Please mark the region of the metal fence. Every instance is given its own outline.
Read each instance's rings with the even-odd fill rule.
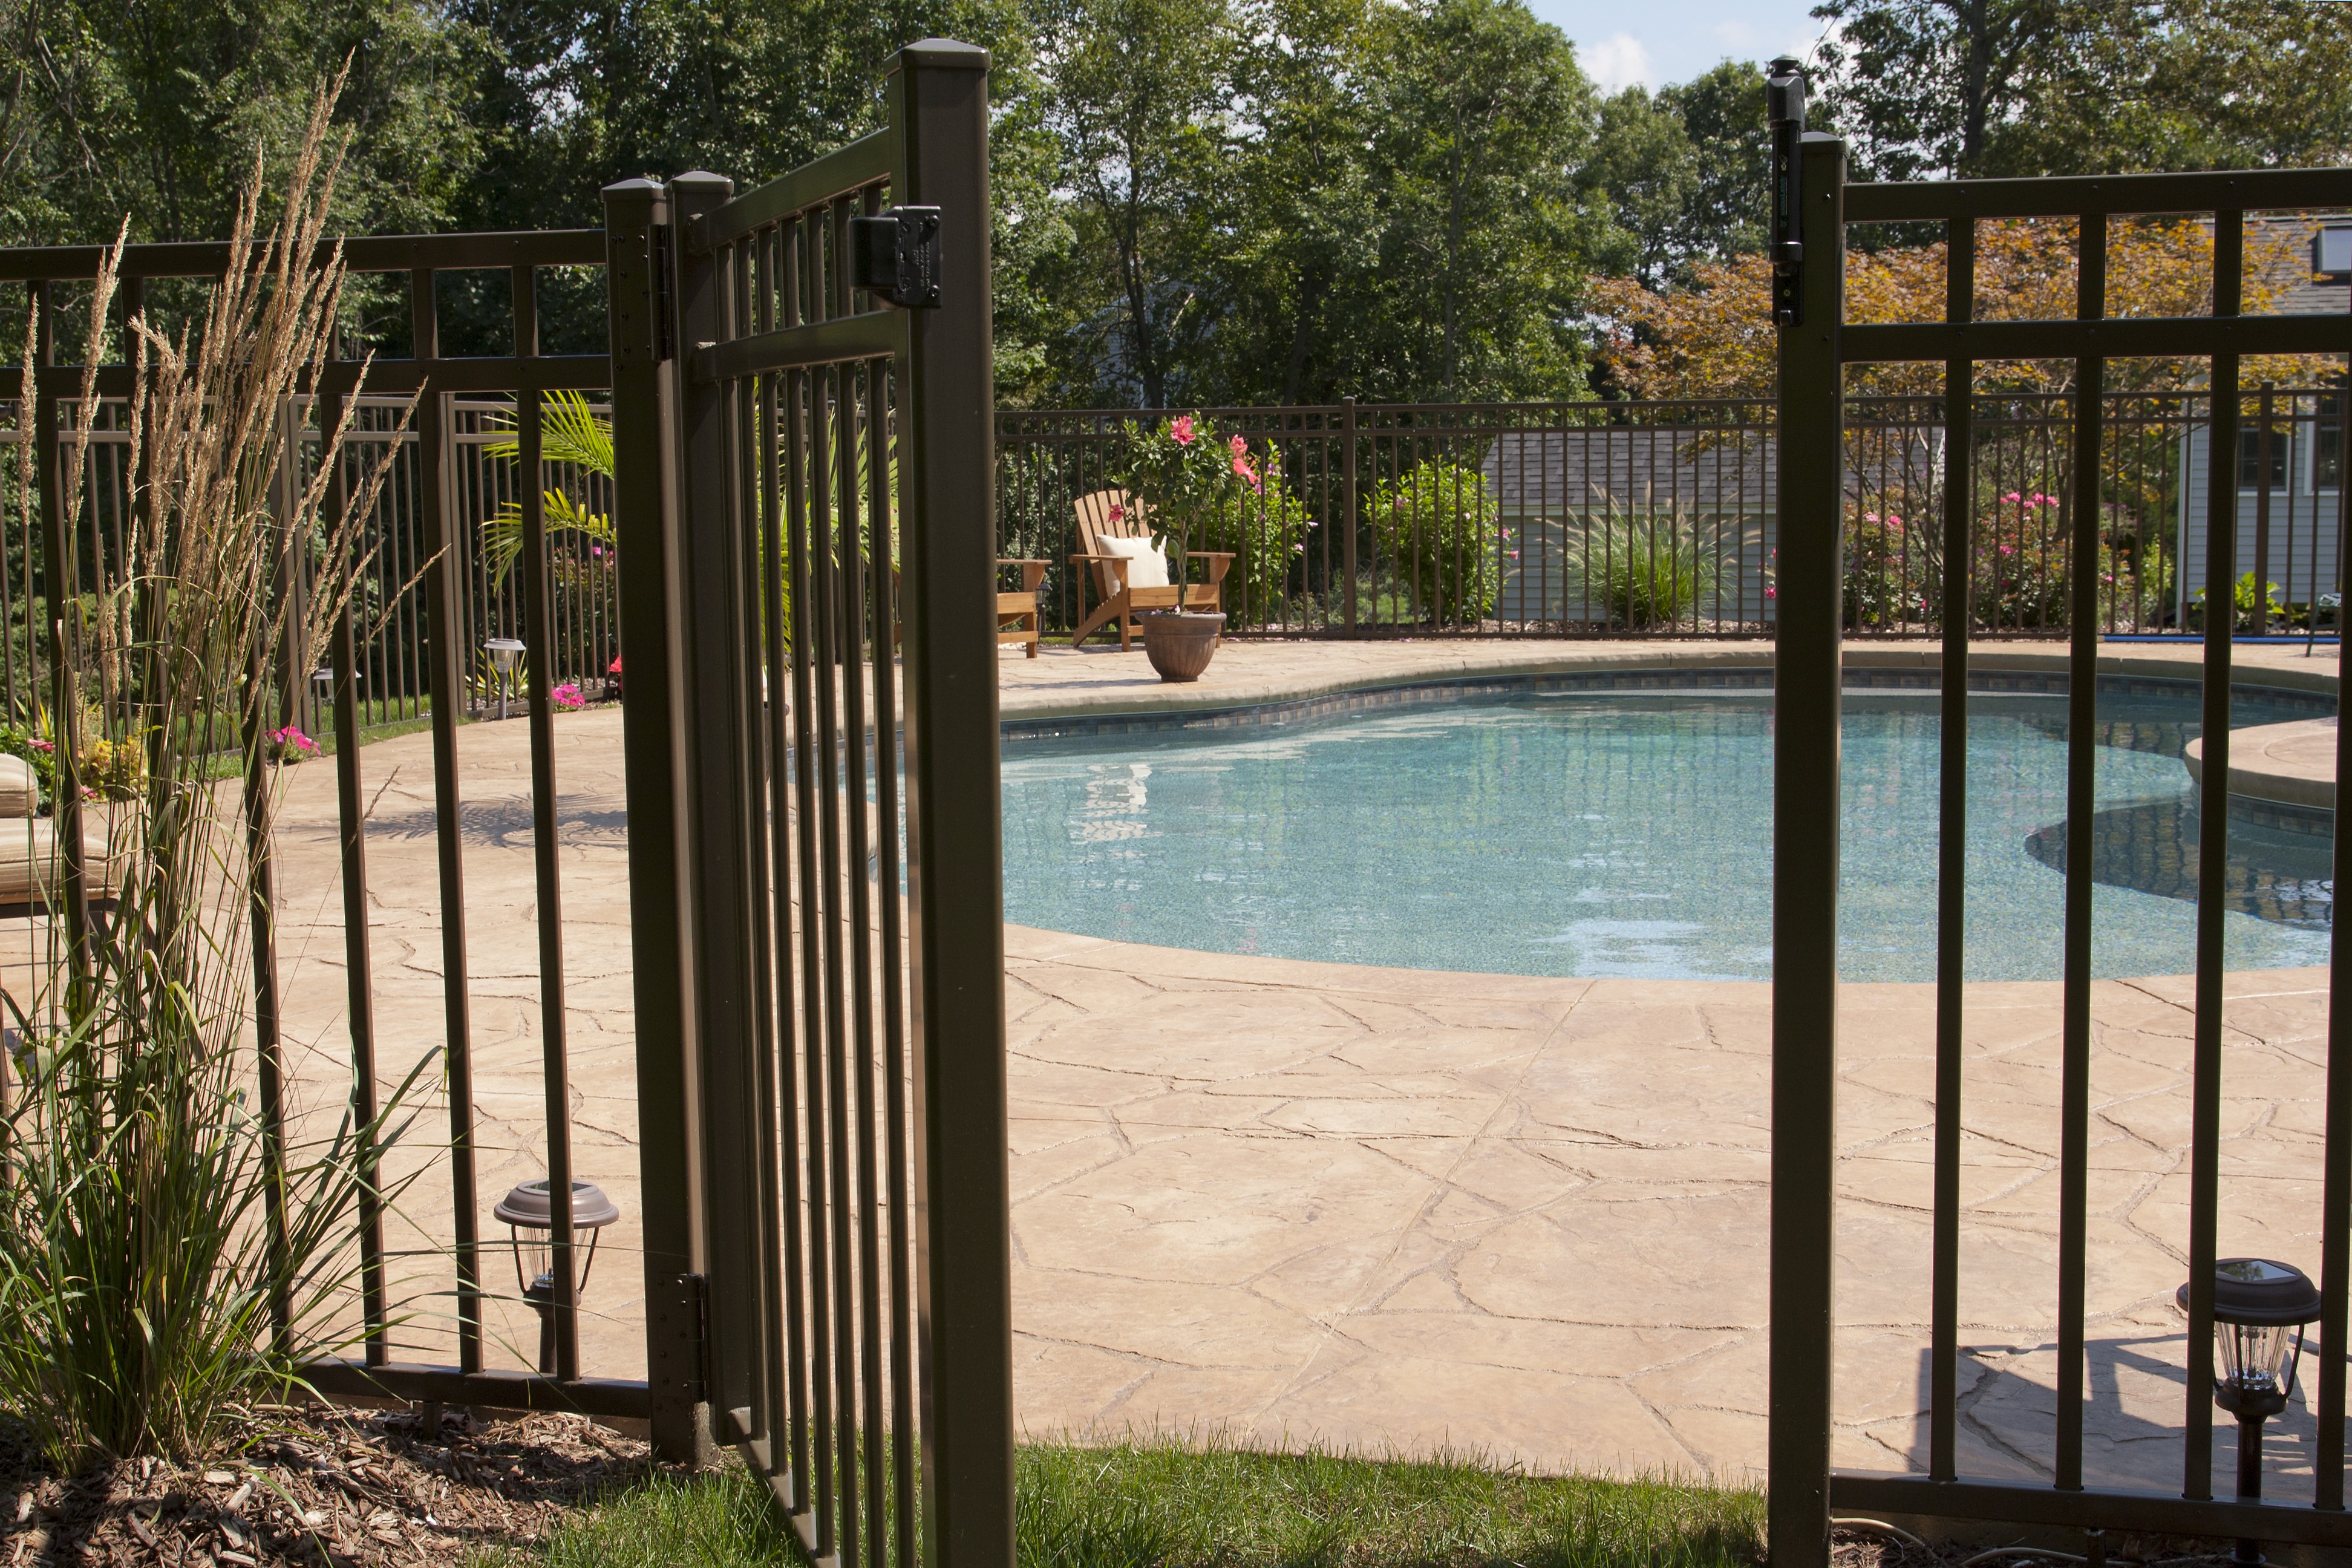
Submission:
[[[1773,405],[1759,400],[1518,405],[1371,405],[1192,410],[1208,440],[1239,439],[1270,481],[1259,494],[1234,493],[1196,524],[1192,547],[1236,554],[1223,590],[1231,633],[1258,635],[1769,637],[1777,624],[1778,459]],[[1849,397],[1844,413],[1844,628],[1857,636],[1935,635],[1950,602],[1965,602],[1973,636],[2063,637],[2074,615],[2068,548],[2077,503],[2072,395],[2048,393],[1978,395],[1969,437],[1970,547],[1958,599],[1944,585],[1948,419],[1941,397]],[[2107,393],[2102,400],[2096,625],[2103,635],[2192,636],[2203,627],[2210,397],[2200,391]],[[2236,610],[2242,635],[2334,631],[2344,572],[2336,521],[2344,406],[2338,392],[2263,388],[2241,397]],[[999,555],[1048,561],[1041,601],[1045,630],[1067,635],[1101,599],[1104,585],[1079,562],[1078,502],[1091,495],[1133,500],[1135,437],[1172,414],[1087,410],[999,413]]]
[[[709,1337],[700,1369],[712,1426],[773,1489],[811,1561],[879,1567],[1013,1562],[1010,1210],[989,425],[971,416],[991,391],[987,53],[935,38],[902,49],[889,72],[887,128],[742,194],[710,174],[609,188],[622,503],[632,640],[628,738],[640,1080],[687,1086],[660,1116],[693,1120],[694,1260]],[[692,808],[677,826],[635,814],[674,796]]]
[[[2347,954],[2339,927],[2331,967],[2317,1290],[2293,1316],[2317,1324],[2316,1442],[2310,1489],[2291,1500],[2260,1498],[2259,1418],[2243,1427],[2237,1497],[2215,1498],[2215,1402],[2244,1413],[2290,1394],[2267,1368],[2221,1364],[2215,1332],[2252,1320],[2219,1310],[2220,1221],[2230,813],[2208,809],[2200,827],[2185,1260],[2185,1443],[2178,1492],[2098,1488],[2085,1480],[2089,1300],[2099,1247],[2092,1222],[2094,833],[2100,763],[2096,665],[2109,625],[2215,634],[2315,620],[2339,583],[2341,401],[2334,395],[2241,390],[2242,356],[2352,352],[2352,315],[2249,317],[2242,313],[2246,212],[2352,205],[2352,174],[2312,171],[1846,185],[1843,142],[1801,132],[1802,78],[1775,77],[1780,348],[1783,571],[1775,664],[1769,1551],[1778,1568],[1827,1564],[1832,1510],[2080,1527],[2087,1562],[2104,1559],[2105,1529],[2241,1537],[2239,1563],[2260,1562],[2257,1541],[2352,1545],[2345,1499],[2347,1299],[2352,1292],[2352,1044],[2338,984]],[[2030,590],[1935,624],[1942,639],[1927,1475],[1894,1475],[1832,1468],[1837,1289],[1841,642],[1853,624],[1850,431],[1849,367],[1910,361],[1937,366],[1948,388],[1974,388],[1981,363],[2030,357],[2070,362],[2066,416],[2053,398],[2024,403],[2010,420],[1906,421],[1946,474],[1933,523],[1978,572]],[[1963,963],[1969,854],[1971,646],[1988,619],[2002,630],[2011,616],[2065,633],[2070,671],[2056,1268],[2057,1337],[2048,1486],[1965,1476],[1959,1354],[1966,1096],[1973,1093]],[[2175,319],[2106,319],[2107,229],[2118,215],[2210,213],[2214,240],[2210,316]],[[2058,321],[1975,321],[1977,225],[2018,217],[2061,217],[2079,234],[2077,310]],[[1945,232],[1949,269],[1945,320],[1892,325],[1845,321],[1845,224],[1933,223]],[[2202,637],[2203,777],[2228,777],[2233,635]],[[2208,361],[2208,393],[2137,400],[2103,393],[2110,371],[2164,355]],[[2219,590],[2252,572],[2239,608],[2223,610]],[[2338,826],[2336,873],[2352,871],[2352,845]],[[2339,729],[2337,771],[2352,765]]]
[[[344,450],[352,487],[394,447],[376,506],[359,530],[363,568],[355,588],[359,724],[363,732],[429,720],[432,703],[426,571],[437,547],[428,544],[426,487],[435,487],[450,522],[446,546],[462,590],[455,608],[464,673],[457,700],[468,720],[520,705],[529,671],[520,659],[502,670],[486,645],[493,638],[524,640],[523,584],[530,576],[500,560],[493,540],[520,527],[522,473],[515,453],[518,401],[510,395],[450,397],[440,411],[450,457],[439,476],[425,472],[423,429],[403,418],[405,397],[362,396]],[[619,696],[618,552],[606,531],[550,530],[545,558],[552,580],[551,676],[556,688],[572,687],[583,703]],[[29,631],[47,623],[52,576],[38,547],[25,548],[16,486],[30,481],[32,430],[18,404],[0,404],[0,440],[13,447],[0,474],[0,513],[12,531],[0,578],[0,703],[11,723],[37,724],[47,679],[43,639]],[[87,506],[76,521],[71,591],[86,602],[122,549],[131,432],[124,402],[101,401],[88,444]],[[610,518],[611,477],[576,461],[541,461],[538,487],[595,519]],[[284,410],[280,488],[306,485],[314,474],[320,438],[316,398],[301,398]],[[281,719],[314,734],[327,727],[328,670],[278,670]],[[78,413],[69,405],[59,419],[60,457],[76,444]],[[608,425],[609,408],[583,403],[585,416]]]
[[[356,395],[353,468],[399,444],[391,479],[360,537],[369,559],[351,615],[335,630],[330,669],[278,668],[280,710],[296,720],[325,710],[334,736],[336,880],[341,895],[341,1038],[297,1041],[287,1036],[288,964],[278,937],[290,912],[271,909],[253,922],[254,1038],[261,1112],[276,1148],[305,1108],[289,1100],[289,1050],[339,1054],[338,1089],[364,1121],[383,1089],[376,1010],[381,984],[371,948],[370,790],[362,732],[394,722],[429,725],[440,1025],[437,1037],[399,1042],[428,1055],[447,1118],[446,1140],[425,1138],[428,1184],[446,1194],[450,1232],[406,1260],[413,1276],[387,1297],[384,1217],[366,1204],[348,1241],[367,1288],[352,1306],[363,1358],[313,1363],[304,1372],[323,1393],[644,1415],[649,1405],[644,1380],[599,1378],[579,1364],[576,1300],[567,1286],[551,1303],[553,1372],[538,1372],[526,1348],[503,1352],[484,1311],[503,1291],[484,1236],[488,1205],[477,1180],[484,1151],[526,1156],[561,1183],[568,1173],[572,1134],[551,691],[564,679],[589,679],[616,646],[612,571],[546,534],[542,489],[558,488],[591,507],[608,504],[595,478],[538,463],[543,396],[609,385],[606,354],[541,353],[536,304],[543,271],[603,268],[602,231],[356,238],[340,243],[349,269],[407,297],[405,358],[347,358],[318,366],[308,395],[281,416],[297,433],[275,482],[299,483],[315,459],[316,432]],[[83,366],[59,363],[58,344],[81,341],[65,314],[100,268],[97,247],[0,250],[0,279],[25,284],[38,335],[31,389],[20,371],[0,371],[0,396],[17,416],[8,458],[17,486],[37,478],[35,515],[26,519],[14,494],[1,527],[0,607],[9,630],[0,652],[9,720],[31,722],[53,689],[43,628],[67,598],[89,595],[110,551],[120,560],[132,429],[122,401],[134,391],[129,364],[101,364],[92,378],[98,404],[85,415]],[[461,727],[497,699],[472,656],[501,632],[520,642],[519,706],[529,709],[537,997],[530,1026],[541,1039],[541,1148],[520,1152],[486,1145],[475,1087],[477,1044],[457,757]],[[509,281],[511,353],[443,358],[436,278],[488,270]],[[224,243],[130,246],[121,256],[123,315],[141,313],[155,284],[215,279],[255,260]],[[523,564],[502,583],[484,559],[482,525],[513,501]],[[247,850],[266,879],[278,856],[266,791],[248,784]],[[77,419],[95,422],[84,495],[64,499],[56,479]],[[402,1359],[394,1352],[446,1341],[454,1364]],[[62,834],[70,877],[79,838]],[[404,433],[393,410],[415,403]]]

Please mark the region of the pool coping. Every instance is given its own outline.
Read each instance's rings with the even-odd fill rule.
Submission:
[[[1719,645],[1570,644],[1528,648],[1521,645],[1427,644],[1381,647],[1380,666],[1325,671],[1289,669],[1189,685],[1137,680],[1112,687],[1076,687],[1050,679],[999,685],[1000,721],[1030,725],[1078,719],[1236,710],[1404,686],[1451,686],[1507,677],[1598,676],[1770,669],[1771,643],[1744,642]],[[2335,698],[2338,684],[2334,659],[2307,667],[2268,660],[2232,659],[2231,682]],[[2201,671],[2201,645],[2189,644],[2179,651],[2101,652],[2096,662],[2099,674],[2195,682]],[[1843,656],[1847,670],[1914,671],[1931,678],[1940,674],[1942,650],[1933,645],[1848,643]],[[1971,674],[2009,673],[2065,674],[2072,663],[2069,653],[1987,644],[1969,650]],[[1088,662],[1106,656],[1075,655]]]

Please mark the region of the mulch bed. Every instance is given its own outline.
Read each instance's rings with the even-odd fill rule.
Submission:
[[[18,1445],[0,1448],[0,1568],[163,1564],[167,1568],[257,1568],[265,1564],[372,1568],[459,1563],[469,1552],[543,1540],[565,1513],[656,1470],[647,1444],[575,1416],[540,1414],[483,1425],[453,1409],[443,1412],[438,1433],[425,1433],[416,1414],[317,1407],[262,1414],[234,1454],[189,1468],[150,1458],[122,1461],[69,1479],[48,1473]]]

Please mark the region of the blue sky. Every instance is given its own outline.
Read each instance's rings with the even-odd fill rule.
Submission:
[[[1528,0],[1535,14],[1564,30],[1577,47],[1580,63],[1598,84],[1611,90],[1636,81],[1654,88],[1698,75],[1726,57],[1763,61],[1786,51],[1801,57],[1823,27],[1809,15],[1813,0],[1748,0],[1739,5],[1722,0]]]

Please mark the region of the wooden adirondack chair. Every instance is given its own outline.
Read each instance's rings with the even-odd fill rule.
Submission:
[[[1129,588],[1126,577],[1131,560],[1103,551],[1099,540],[1148,538],[1151,536],[1145,508],[1122,489],[1101,489],[1081,496],[1074,503],[1082,552],[1070,557],[1073,563],[1091,566],[1091,572],[1080,575],[1082,610],[1085,579],[1091,575],[1100,602],[1092,614],[1085,616],[1071,639],[1074,649],[1095,631],[1116,620],[1123,652],[1132,647],[1132,637],[1139,628],[1134,618],[1141,610],[1178,607],[1179,586]],[[1181,609],[1213,613],[1222,607],[1222,582],[1235,557],[1233,552],[1189,551],[1189,561],[1203,563],[1207,581],[1183,585]]]
[[[999,558],[998,567],[1021,567],[1024,587],[1019,593],[998,591],[997,599],[1000,646],[1007,643],[1026,643],[1026,657],[1033,659],[1040,657],[1041,631],[1038,595],[1050,562],[1038,559]]]
[[[998,636],[1000,644],[1026,644],[1026,658],[1039,658],[1042,632],[1037,596],[1050,563],[1044,559],[998,558],[998,568],[1022,567],[1024,590],[1019,593],[997,591]],[[894,646],[903,645],[904,626],[902,622],[894,627]],[[891,569],[894,592],[898,587],[902,574],[896,565]]]

